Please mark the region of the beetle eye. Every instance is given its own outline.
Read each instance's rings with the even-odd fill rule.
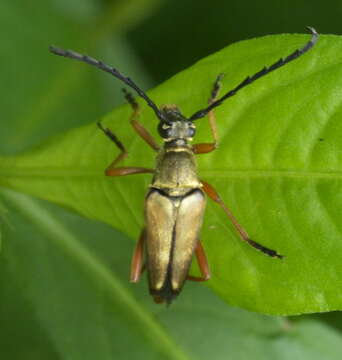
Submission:
[[[189,127],[188,130],[188,137],[192,137],[190,138],[194,137],[196,131],[195,127]]]
[[[188,136],[189,137],[194,137],[194,136],[196,132],[196,127],[190,120],[187,124],[188,128],[187,130]]]
[[[168,123],[164,122],[160,122],[158,126],[158,131],[161,137],[166,138],[170,137],[169,136],[169,132],[171,127]]]

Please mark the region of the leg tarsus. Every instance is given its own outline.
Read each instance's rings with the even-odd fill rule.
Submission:
[[[132,107],[134,111],[139,111],[139,105],[135,99],[131,92],[124,88],[122,88],[122,92],[124,93],[124,96],[127,101]]]
[[[100,121],[98,123],[97,121],[97,126],[98,126],[100,130],[102,130],[105,135],[112,141],[113,141],[122,152],[127,153],[127,151],[121,141],[119,141],[117,137],[110,129],[106,128],[105,129]]]
[[[212,88],[211,96],[208,103],[209,103],[209,105],[215,101],[220,90],[222,85],[221,86],[221,81],[224,76],[224,73],[220,73],[217,77],[214,83],[213,90]]]
[[[273,250],[262,245],[249,238],[248,237],[247,241],[251,246],[267,255],[271,257],[275,257],[281,259],[282,259],[286,256],[278,254],[277,251]]]

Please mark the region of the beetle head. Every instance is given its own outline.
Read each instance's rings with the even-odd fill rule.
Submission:
[[[158,128],[158,132],[165,142],[172,142],[176,141],[184,143],[191,141],[196,131],[196,126],[190,120],[183,116],[177,106],[173,105],[165,105],[160,108],[160,110],[163,115],[163,120],[160,121]]]

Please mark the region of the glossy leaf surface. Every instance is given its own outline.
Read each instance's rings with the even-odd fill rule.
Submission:
[[[340,103],[342,83],[341,51],[342,43],[338,36],[322,36],[317,46],[302,58],[256,82],[218,108],[216,113],[220,137],[220,147],[215,153],[198,156],[200,177],[213,184],[254,240],[277,250],[287,257],[281,261],[268,258],[241,242],[222,212],[214,203],[208,206],[201,238],[207,251],[214,278],[208,283],[226,302],[252,310],[275,314],[293,314],[341,309],[342,297],[338,290],[341,286],[342,226],[339,220],[342,206],[341,146],[342,132]],[[108,223],[136,239],[143,224],[143,200],[151,176],[140,175],[123,178],[106,178],[103,174],[104,169],[119,152],[93,124],[66,133],[25,154],[0,159],[0,184],[68,207],[87,217]],[[248,75],[284,56],[301,46],[310,37],[301,35],[282,35],[256,39],[235,44],[203,60],[148,93],[157,104],[176,103],[187,116],[205,106],[213,81],[219,73],[224,72],[223,91],[227,91]],[[104,119],[104,124],[112,129],[129,149],[130,155],[124,165],[153,167],[154,153],[134,134],[128,123],[130,108],[125,106],[115,110]],[[142,122],[153,132],[157,122],[147,105],[143,104]],[[210,137],[206,119],[198,121],[198,142],[207,141]]]

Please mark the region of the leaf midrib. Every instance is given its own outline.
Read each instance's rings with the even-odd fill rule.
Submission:
[[[285,178],[300,178],[333,179],[342,179],[342,171],[336,170],[327,171],[309,170],[287,169],[224,169],[222,170],[219,169],[215,170],[200,170],[199,175],[207,177],[234,178],[254,178],[259,177],[270,178],[274,177]],[[70,168],[65,167],[61,168],[37,167],[33,168],[25,167],[18,168],[2,167],[0,170],[0,178],[13,177],[43,177],[41,178],[57,177],[96,178],[105,178],[103,172],[103,168],[93,169],[80,168],[76,169],[74,167]]]

